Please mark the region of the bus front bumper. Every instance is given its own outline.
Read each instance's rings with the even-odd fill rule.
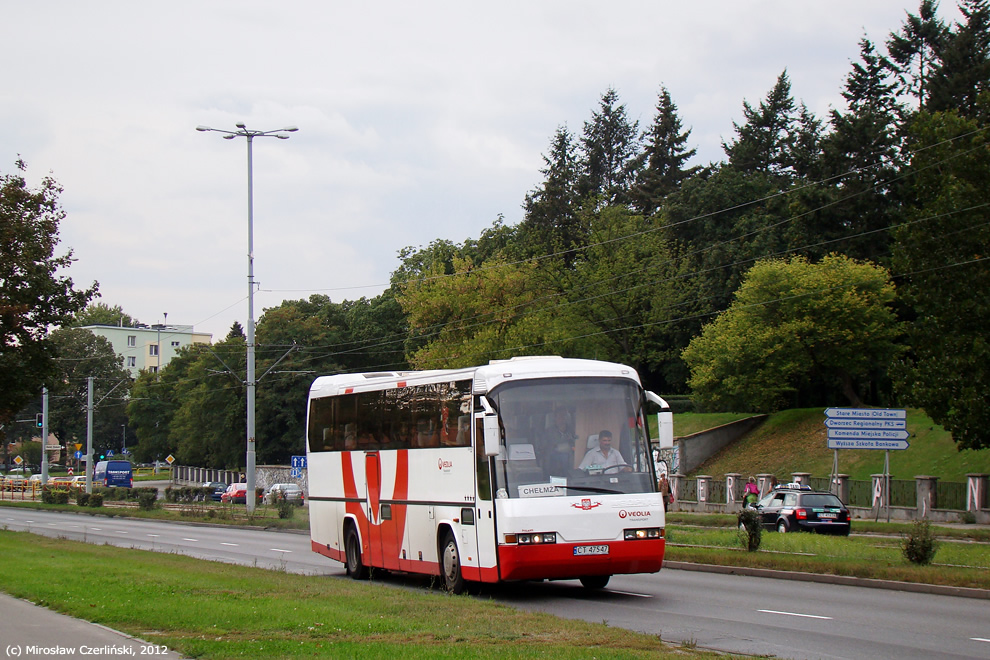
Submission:
[[[583,576],[640,573],[654,573],[661,569],[665,548],[665,538],[627,541],[612,541],[600,543],[558,543],[534,545],[502,544],[498,547],[501,580],[559,579],[577,578]],[[580,554],[584,552],[589,552],[597,554]]]

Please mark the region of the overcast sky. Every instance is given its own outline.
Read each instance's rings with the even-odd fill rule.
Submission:
[[[188,1],[144,2],[0,0],[0,56],[6,76],[0,95],[0,172],[11,173],[18,154],[26,161],[32,186],[50,172],[64,186],[61,252],[71,248],[78,260],[68,272],[82,288],[97,279],[104,304],[119,305],[142,322],[192,325],[222,340],[233,322],[247,319],[247,161],[245,140],[194,131],[197,124],[232,130],[238,121],[260,131],[298,125],[290,140],[254,140],[255,312],[320,292],[337,301],[379,294],[398,264],[397,251],[441,238],[457,242],[477,236],[501,214],[510,225],[521,221],[523,197],[541,182],[542,157],[559,124],[578,134],[607,87],[615,87],[631,118],[649,126],[661,83],[670,91],[701,163],[722,159],[721,141],[733,138],[733,121],[741,123],[743,99],[757,105],[786,67],[794,96],[820,116],[843,103],[839,93],[864,35],[881,45],[919,5],[918,0],[643,1],[473,2]],[[942,16],[956,19],[955,2],[943,1]]]

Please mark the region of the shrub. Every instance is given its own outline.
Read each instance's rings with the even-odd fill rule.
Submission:
[[[759,513],[755,510],[746,508],[738,514],[738,524],[740,532],[740,537],[743,545],[749,552],[757,551],[761,543],[762,531],[761,519]]]
[[[142,489],[142,492],[138,496],[139,507],[141,510],[148,511],[154,510],[157,506],[157,491],[150,489],[153,492],[148,492],[149,489]]]
[[[42,487],[42,502],[46,504],[55,504],[55,493],[54,489],[47,485]]]
[[[104,502],[104,498],[103,494],[94,492],[90,495],[89,502],[89,506],[92,508],[98,508],[102,507]]]
[[[293,517],[296,507],[294,503],[289,501],[282,495],[277,498],[276,503],[276,507],[279,519],[289,519]]]
[[[902,540],[902,550],[905,558],[914,564],[927,565],[932,562],[938,549],[938,542],[928,520],[919,520],[914,522],[911,530]]]
[[[89,501],[91,496],[90,494],[84,491],[80,491],[76,496],[76,501],[77,505],[81,507],[85,507],[89,505]]]
[[[58,489],[53,492],[54,503],[63,505],[68,504],[69,500],[69,491],[65,489]]]

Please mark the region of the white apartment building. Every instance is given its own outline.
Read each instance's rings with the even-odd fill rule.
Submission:
[[[123,365],[131,371],[132,376],[136,378],[141,370],[148,370],[155,373],[172,359],[179,349],[195,343],[211,344],[212,334],[196,333],[192,326],[170,325],[156,325],[148,326],[143,324],[136,327],[125,327],[102,325],[90,325],[82,328],[110,341],[115,352],[122,357]]]

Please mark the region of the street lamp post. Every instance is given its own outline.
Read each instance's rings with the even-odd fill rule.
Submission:
[[[245,137],[247,142],[248,204],[248,302],[246,374],[246,412],[247,442],[246,465],[246,505],[248,513],[255,510],[255,358],[254,290],[253,247],[253,138],[258,137],[275,137],[279,139],[289,139],[285,133],[294,132],[299,129],[293,126],[270,131],[263,131],[247,129],[244,123],[237,123],[235,132],[198,125],[195,130],[203,132],[209,131],[222,133],[224,139],[232,140],[236,137]]]

